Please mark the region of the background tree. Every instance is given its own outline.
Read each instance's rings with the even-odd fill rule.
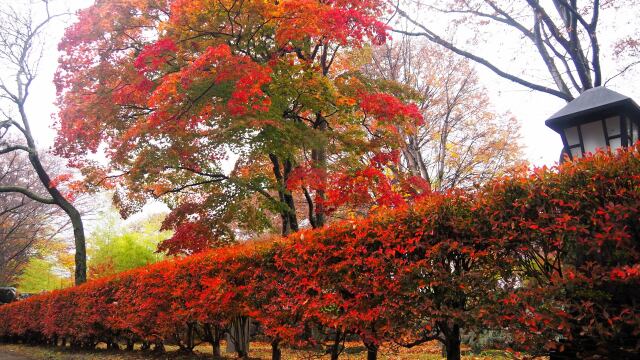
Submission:
[[[611,79],[625,72],[639,62],[633,58],[616,68],[606,66],[616,44],[623,50],[637,42],[637,27],[629,26],[624,30],[615,20],[604,24],[602,19],[607,19],[605,12],[613,13],[610,19],[617,19],[615,11],[627,12],[637,10],[637,2],[621,0],[611,1],[598,1],[553,0],[544,2],[535,0],[505,1],[499,0],[472,0],[464,1],[436,0],[429,3],[409,1],[397,9],[399,15],[407,21],[411,29],[396,27],[394,31],[405,34],[423,37],[455,53],[484,66],[500,76],[533,90],[553,95],[569,102],[578,94],[593,87],[604,85]],[[503,59],[494,54],[500,54],[501,44],[489,45],[497,32],[517,43]],[[449,34],[436,29],[436,22],[428,23],[422,18],[416,17],[412,8],[417,8],[420,14],[428,14],[454,25]],[[619,38],[612,40],[601,36],[605,27],[608,32],[618,34]],[[537,79],[530,74],[539,67],[546,70],[544,76]],[[538,62],[534,66],[530,61],[535,53]],[[511,63],[518,65],[512,68]]]
[[[59,234],[66,224],[60,222],[60,210],[33,200],[20,193],[8,193],[2,195],[0,202],[0,284],[9,285],[15,285],[16,280],[31,256],[37,255],[43,247],[50,243],[55,236]],[[33,191],[40,190],[41,184],[33,172],[27,156],[18,152],[0,156],[0,186],[17,185]]]
[[[386,144],[376,151],[363,153],[359,158],[351,158],[351,166],[330,173],[325,204],[333,218],[350,218],[356,214],[365,216],[379,207],[402,207],[435,191],[440,192],[455,188],[470,188],[482,184],[517,164],[521,157],[519,142],[519,123],[509,114],[496,113],[468,61],[428,43],[405,37],[377,47],[354,50],[339,60],[341,68],[357,73],[393,96],[374,105],[369,104],[368,112],[375,108],[382,112],[403,113],[401,101],[415,103],[418,116],[409,117],[404,121],[391,123],[392,130],[383,137],[371,131],[367,136]],[[300,184],[295,176],[289,184],[293,189]]]
[[[434,190],[461,188],[483,183],[496,176],[519,160],[521,156],[519,145],[519,123],[509,114],[499,114],[493,109],[484,87],[480,85],[476,72],[466,59],[458,57],[446,50],[417,39],[406,36],[398,40],[373,49],[370,63],[364,65],[363,71],[373,77],[402,84],[409,89],[396,88],[397,96],[402,96],[402,90],[413,93],[424,120],[414,124],[414,128],[403,133],[401,170],[427,180]]]
[[[18,193],[40,203],[57,206],[66,213],[72,224],[75,242],[75,280],[78,285],[86,281],[86,256],[84,230],[80,213],[74,204],[70,193],[63,192],[59,187],[61,181],[68,179],[69,175],[53,178],[41,159],[27,113],[27,102],[33,82],[36,77],[45,42],[43,31],[49,23],[61,15],[54,15],[49,12],[48,2],[44,0],[41,19],[35,15],[35,9],[27,8],[23,9],[6,6],[0,9],[0,56],[0,62],[5,69],[0,79],[0,106],[2,118],[0,120],[0,156],[7,156],[12,153],[21,152],[27,155],[33,169],[44,189],[45,195],[18,184],[5,185],[0,187],[2,195]],[[8,132],[18,134],[20,142],[9,142]]]
[[[172,235],[167,231],[159,231],[165,214],[157,214],[133,221],[123,222],[113,209],[103,214],[99,224],[91,233],[88,238],[89,278],[98,278],[157,262],[163,259],[162,255],[157,252],[158,244]]]
[[[29,256],[28,261],[24,267],[17,280],[17,289],[22,293],[27,293],[32,294],[37,293],[70,287],[74,284],[72,276],[74,267],[74,260],[69,248],[64,242],[52,241],[51,242],[38,244],[35,249],[34,253]]]

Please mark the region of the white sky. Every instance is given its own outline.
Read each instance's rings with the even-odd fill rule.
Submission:
[[[482,84],[486,86],[497,110],[502,111],[510,111],[518,118],[522,125],[522,141],[525,146],[526,158],[535,165],[551,165],[557,161],[561,147],[560,137],[544,125],[544,120],[562,107],[565,102],[552,96],[532,91],[503,79],[481,66],[477,66]],[[62,36],[65,26],[64,22],[57,22],[47,30],[48,47],[42,62],[38,79],[34,84],[28,108],[39,144],[44,147],[52,146],[54,135],[51,116],[56,111],[55,102],[55,90],[52,81],[57,64],[57,55],[56,46]],[[640,98],[640,88],[628,79],[637,79],[639,73],[637,69],[626,77],[622,77],[610,85],[612,89],[634,98],[638,102]],[[601,18],[602,24],[612,20],[624,27],[637,29],[636,21],[637,13],[620,11],[615,14],[615,19]],[[65,0],[58,1],[73,11],[92,4],[93,0]],[[499,40],[484,49],[490,56],[498,47],[502,50],[508,49],[508,44],[503,44],[504,40]],[[496,65],[508,67],[512,65],[520,68],[522,64],[503,59]],[[600,32],[601,41],[614,35]],[[527,77],[535,79],[540,72],[533,71]],[[613,71],[611,64],[604,63],[605,72],[609,64],[609,76]],[[14,2],[11,0],[0,0],[0,6]],[[496,34],[496,38],[501,38],[503,34]],[[602,51],[606,52],[611,50],[605,47]]]

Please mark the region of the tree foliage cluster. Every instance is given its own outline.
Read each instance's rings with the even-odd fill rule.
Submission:
[[[638,356],[640,267],[640,216],[640,145],[618,154],[603,153],[553,168],[516,171],[476,191],[454,191],[430,195],[412,205],[378,212],[367,218],[336,223],[320,229],[300,231],[282,240],[250,242],[172,261],[167,261],[1,307],[0,335],[5,339],[93,347],[98,342],[156,345],[159,350],[166,343],[177,344],[185,350],[192,350],[198,339],[211,343],[218,351],[220,337],[234,321],[250,317],[260,322],[263,334],[272,342],[274,359],[280,359],[280,346],[327,346],[332,359],[340,357],[340,344],[346,336],[359,336],[368,351],[368,359],[376,359],[379,345],[386,342],[409,346],[434,339],[443,342],[449,359],[459,359],[461,334],[503,331],[508,334],[501,346],[532,354],[555,351],[584,358],[597,356],[631,358]]]
[[[111,208],[99,216],[98,223],[92,230],[87,238],[88,262],[88,278],[93,279],[113,275],[117,273],[157,262],[165,257],[157,252],[157,247],[160,242],[170,236],[169,232],[160,231],[163,216],[161,213],[139,219],[130,219],[126,222],[121,220],[117,212]],[[71,286],[74,265],[73,254],[68,244],[60,239],[51,239],[47,241],[40,241],[35,244],[26,260],[21,272],[17,273],[15,285],[21,293],[38,293]]]
[[[329,162],[337,166],[351,162],[369,150],[383,147],[394,138],[379,136],[377,143],[365,135],[365,125],[378,135],[387,132],[388,121],[418,115],[411,106],[396,101],[397,106],[384,113],[378,105],[382,94],[373,84],[341,72],[329,73],[342,48],[382,41],[386,35],[385,25],[379,20],[384,7],[381,1],[333,2],[293,1],[267,3],[260,1],[124,1],[120,2],[98,1],[95,5],[79,13],[79,22],[69,29],[61,45],[64,52],[57,78],[60,100],[58,151],[74,161],[94,183],[118,187],[116,200],[124,214],[133,212],[151,196],[162,197],[173,210],[166,226],[175,230],[175,239],[186,239],[189,234],[193,243],[224,245],[247,233],[264,231],[272,227],[271,214],[277,214],[283,234],[298,231],[299,225],[293,192],[304,194],[313,226],[323,226],[325,219],[323,199]],[[286,185],[294,169],[301,165],[310,165],[317,179],[313,188],[307,183],[305,188],[288,189]],[[108,149],[109,167],[92,166],[86,156],[103,144]],[[170,241],[165,245],[168,253],[193,252]],[[231,171],[225,171],[229,150],[239,156]]]
[[[73,272],[73,261],[72,254],[67,247],[60,243],[51,242],[40,246],[38,253],[30,256],[19,276],[16,283],[18,291],[22,294],[27,294],[31,295],[57,289],[61,289],[73,286],[72,277],[68,276]]]
[[[157,262],[163,259],[163,255],[157,252],[158,245],[171,236],[170,232],[160,230],[164,215],[157,214],[134,221],[125,222],[121,221],[118,214],[111,210],[103,216],[103,223],[92,231],[88,239],[89,277],[93,279],[113,275],[117,273]]]
[[[430,191],[432,180],[424,173],[406,171],[404,146],[415,135],[425,142],[425,121],[425,108],[419,108],[417,99],[432,94],[420,94],[413,83],[402,84],[395,79],[367,73],[360,62],[349,60],[356,52],[384,43],[388,29],[383,20],[390,8],[380,0],[344,1],[182,1],[129,0],[116,2],[100,1],[79,13],[78,22],[68,29],[60,47],[63,53],[56,78],[59,105],[57,151],[83,171],[89,184],[116,190],[115,203],[125,216],[139,209],[149,198],[159,198],[172,209],[163,226],[175,235],[160,246],[168,254],[191,254],[277,230],[285,236],[304,227],[320,228],[335,218],[368,212],[372,206],[396,206]],[[510,122],[493,121],[494,117],[471,139],[446,138],[429,143],[441,143],[465,161],[455,162],[443,154],[439,164],[461,165],[442,177],[436,188],[474,180],[478,163],[497,159],[492,170],[510,165],[518,152],[504,144]],[[484,101],[474,110],[472,103],[479,92],[473,79],[460,88],[444,89],[441,98],[457,91],[466,97],[455,104],[450,128],[472,120],[464,114],[489,111]],[[104,151],[109,164],[93,162],[93,153]],[[425,149],[413,144],[413,155]]]

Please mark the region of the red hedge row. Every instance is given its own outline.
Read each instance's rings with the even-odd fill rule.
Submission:
[[[263,336],[273,344],[273,358],[280,358],[280,344],[316,346],[326,345],[333,360],[339,356],[341,340],[358,335],[368,350],[368,359],[375,359],[379,345],[388,342],[409,346],[436,339],[442,342],[449,358],[459,358],[461,338],[490,332],[502,334],[500,343],[492,344],[530,353],[559,352],[584,358],[601,355],[618,358],[634,358],[640,355],[640,240],[640,148],[614,155],[601,153],[578,162],[506,176],[473,193],[435,194],[406,209],[381,211],[369,218],[339,223],[316,231],[302,231],[282,240],[254,242],[158,264],[0,307],[0,336],[6,340],[57,344],[68,342],[80,346],[95,346],[98,342],[155,345],[159,349],[168,342],[190,351],[198,340],[210,342],[217,351],[222,334],[249,317],[259,322]]]

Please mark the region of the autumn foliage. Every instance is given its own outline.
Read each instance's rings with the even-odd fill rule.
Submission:
[[[600,354],[624,359],[638,355],[640,325],[638,298],[640,286],[640,147],[613,155],[604,153],[551,168],[515,172],[473,192],[452,192],[427,196],[410,206],[378,211],[368,218],[342,222],[321,229],[301,231],[281,240],[249,242],[139,269],[72,288],[48,293],[0,308],[0,336],[6,339],[57,343],[64,339],[77,345],[93,346],[98,342],[142,342],[160,347],[164,343],[175,343],[186,349],[193,348],[193,328],[203,340],[219,345],[219,336],[235,318],[251,317],[261,324],[262,331],[276,349],[281,345],[316,345],[326,339],[333,358],[336,343],[348,336],[359,336],[373,359],[380,344],[390,342],[407,346],[434,339],[442,341],[450,358],[459,357],[461,335],[493,330],[506,333],[501,346],[533,354],[554,351],[578,351],[582,359]],[[316,329],[326,336],[310,336],[310,329]]]
[[[193,1],[173,0],[128,0],[120,1],[99,1],[78,13],[78,22],[68,28],[59,47],[62,53],[56,79],[60,109],[57,120],[56,151],[82,171],[91,187],[116,189],[116,204],[125,216],[137,211],[151,197],[163,200],[173,211],[165,227],[177,233],[163,248],[167,253],[195,253],[210,247],[235,242],[239,232],[250,235],[270,232],[279,225],[283,235],[299,230],[298,213],[311,213],[311,224],[317,228],[327,223],[325,211],[328,175],[344,173],[361,158],[387,149],[397,137],[382,137],[407,120],[417,121],[422,117],[414,103],[404,103],[369,79],[363,79],[356,69],[334,66],[352,49],[384,42],[388,30],[382,19],[389,6],[382,0]],[[293,170],[312,167],[316,172],[317,178],[300,177],[296,188],[286,187]],[[94,162],[94,154],[104,149],[108,164]],[[229,171],[230,153],[238,157]],[[197,236],[182,236],[193,229]],[[213,240],[200,241],[206,235]]]

